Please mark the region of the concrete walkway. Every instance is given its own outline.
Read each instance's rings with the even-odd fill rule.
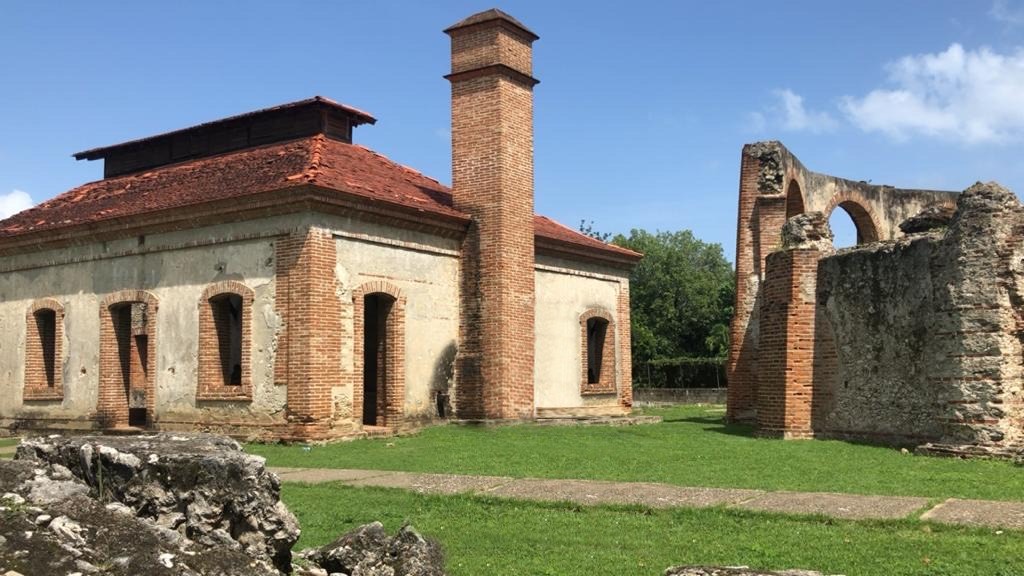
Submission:
[[[536,501],[567,501],[585,505],[608,504],[637,504],[655,508],[724,506],[728,508],[796,514],[815,514],[846,519],[896,519],[919,516],[925,520],[943,523],[997,528],[1024,529],[1024,503],[951,499],[934,506],[930,505],[930,499],[921,497],[879,496],[829,493],[779,492],[744,489],[685,487],[656,483],[613,482],[569,479],[542,479],[418,473],[372,470],[298,468],[271,468],[283,482],[310,483],[339,482],[347,485],[397,488],[430,494],[449,494],[466,493]]]

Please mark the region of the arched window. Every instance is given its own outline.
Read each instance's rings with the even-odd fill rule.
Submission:
[[[879,240],[878,228],[871,213],[862,205],[858,202],[840,197],[833,200],[829,219],[830,227],[835,235],[834,244],[836,248],[847,247],[856,244],[875,242]]]
[[[581,394],[607,394],[616,392],[615,356],[613,321],[609,312],[597,308],[586,311],[580,318],[581,342]]]
[[[63,398],[63,337],[64,311],[60,303],[50,298],[35,302],[29,309],[26,318],[25,374],[23,400],[58,400]]]
[[[251,310],[254,297],[252,289],[238,282],[226,281],[211,285],[204,292],[199,303],[199,362],[197,400],[251,400]]]

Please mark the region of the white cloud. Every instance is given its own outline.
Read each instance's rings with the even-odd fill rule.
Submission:
[[[33,206],[33,202],[29,194],[20,190],[14,190],[7,194],[0,194],[0,219],[4,219],[17,213]]]
[[[1018,26],[1024,23],[1024,6],[1018,5],[1014,6],[1007,0],[995,0],[989,11],[989,15],[995,20],[1010,26]]]
[[[943,53],[906,56],[886,66],[892,88],[878,88],[859,98],[846,96],[840,106],[848,118],[863,131],[884,133],[896,139],[905,139],[916,135],[963,141],[970,144],[1019,140],[1024,134],[1024,49],[1006,55],[995,53],[991,49],[965,50],[960,44],[953,44]]]
[[[775,109],[780,115],[782,128],[791,131],[805,131],[814,133],[827,132],[834,130],[837,126],[836,120],[826,112],[805,109],[803,97],[788,89],[774,90],[774,94],[779,101]]]

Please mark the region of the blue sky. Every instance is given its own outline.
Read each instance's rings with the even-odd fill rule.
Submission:
[[[1024,189],[1024,162],[1019,161],[1024,131],[1024,2],[942,0],[830,2],[789,0],[773,4],[733,1],[596,2],[509,0],[496,4],[541,35],[535,47],[536,210],[575,227],[584,218],[603,231],[692,229],[703,240],[721,243],[729,260],[733,259],[740,150],[744,142],[781,139],[810,169],[874,183],[960,190],[978,180],[997,180],[1019,192]],[[446,183],[450,182],[448,41],[440,30],[469,14],[496,5],[466,0],[350,2],[65,2],[5,0],[0,6],[0,215],[102,177],[99,162],[74,162],[71,153],[319,94],[365,109],[380,121],[356,130],[355,140]]]

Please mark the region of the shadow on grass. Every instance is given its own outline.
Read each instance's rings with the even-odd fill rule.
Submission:
[[[735,436],[754,438],[754,426],[746,424],[734,424],[728,423],[722,418],[696,416],[692,417],[667,418],[662,421],[666,424],[679,423],[702,424],[705,431],[713,432]]]

